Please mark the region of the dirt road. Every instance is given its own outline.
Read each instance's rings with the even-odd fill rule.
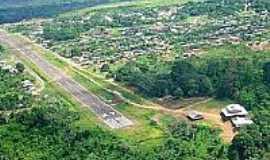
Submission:
[[[16,50],[22,55],[36,65],[40,69],[49,77],[54,80],[57,84],[63,88],[83,105],[88,107],[90,109],[104,121],[109,127],[114,128],[122,128],[130,126],[133,124],[132,121],[123,116],[123,115],[114,109],[109,105],[105,103],[96,96],[83,87],[69,76],[65,75],[62,71],[51,64],[38,54],[31,50],[31,46],[29,46],[18,40],[12,36],[3,31],[0,31],[0,42],[9,46],[11,49]]]
[[[212,124],[213,126],[221,129],[221,136],[224,141],[224,142],[229,143],[231,142],[233,138],[237,133],[238,132],[234,132],[232,124],[229,121],[225,122],[224,123],[219,113],[219,111],[215,111],[209,110],[208,112],[204,112],[200,111],[200,113],[202,113],[205,118],[204,121],[206,121]],[[149,103],[148,105],[144,105],[133,103],[127,100],[126,101],[131,104],[137,107],[146,109],[150,109],[168,113],[173,115],[177,117],[178,116],[180,115],[184,117],[186,116],[186,112],[193,109],[192,108],[192,107],[205,103],[212,100],[212,98],[208,98],[208,99],[198,102],[181,109],[169,109],[154,103]]]

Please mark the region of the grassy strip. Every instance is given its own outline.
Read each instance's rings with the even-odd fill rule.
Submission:
[[[141,108],[139,109],[136,107],[126,103],[122,103],[115,106],[116,109],[125,115],[133,116],[131,117],[135,120],[135,127],[133,127],[117,131],[113,131],[127,141],[130,141],[137,144],[139,143],[144,149],[148,149],[158,145],[164,139],[162,139],[165,135],[162,125],[159,125],[155,123],[153,123],[153,117],[160,113],[157,112],[157,111],[146,109]],[[145,143],[140,143],[143,142]]]
[[[145,100],[140,96],[128,90],[123,87],[120,86],[107,81],[106,80],[106,79],[100,76],[98,76],[93,73],[89,71],[83,70],[79,70],[81,71],[76,71],[79,73],[91,78],[91,79],[95,81],[101,85],[103,85],[101,86],[110,90],[119,92],[125,98],[133,102],[138,104],[142,104],[145,103]]]
[[[234,103],[233,101],[229,100],[221,100],[213,99],[209,101],[208,102],[196,105],[195,104],[192,108],[200,111],[205,112],[213,111],[220,112],[222,108],[224,108],[228,105]]]

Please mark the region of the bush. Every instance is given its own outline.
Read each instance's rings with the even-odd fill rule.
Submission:
[[[184,94],[183,90],[179,87],[174,90],[172,95],[176,97],[180,97],[184,96]]]
[[[32,99],[31,95],[27,94],[23,88],[20,86],[22,86],[21,82],[26,78],[25,76],[21,74],[13,75],[8,72],[4,71],[0,69],[0,94],[0,111],[3,110],[11,110],[24,107],[29,107],[28,105],[32,103]]]
[[[4,52],[4,48],[1,44],[0,47],[0,54]]]
[[[270,85],[270,62],[266,62],[268,63],[265,63],[263,68],[264,74],[264,79],[267,84]]]
[[[62,26],[51,24],[47,24],[44,28],[44,38],[47,39],[58,41],[63,41],[71,39],[73,39],[79,36],[80,32],[80,30],[75,26]]]
[[[110,70],[110,66],[107,64],[103,64],[101,67],[100,71],[103,72],[108,72]]]

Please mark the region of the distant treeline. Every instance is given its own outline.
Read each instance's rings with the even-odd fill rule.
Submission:
[[[25,19],[29,19],[37,17],[49,17],[74,9],[78,9],[86,7],[89,7],[97,5],[102,4],[113,2],[116,2],[113,0],[87,0],[67,1],[63,1],[55,2],[53,3],[48,0],[45,0],[49,3],[43,2],[39,4],[34,1],[29,2],[25,2],[25,4],[21,4],[17,5],[16,2],[8,2],[4,0],[0,0],[0,4],[3,4],[3,6],[0,5],[0,24],[5,23],[11,23],[20,21]],[[125,1],[123,0],[116,0],[119,1]]]

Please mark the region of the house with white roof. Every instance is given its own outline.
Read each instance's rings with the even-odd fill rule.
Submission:
[[[226,107],[227,108],[222,109],[221,114],[222,118],[225,120],[231,120],[232,125],[237,129],[247,125],[253,124],[254,122],[250,119],[248,115],[249,115],[248,111],[242,106],[239,104],[231,104]]]
[[[244,126],[249,125],[255,123],[248,117],[234,117],[236,118],[232,118],[231,121],[234,127],[239,128],[243,127]]]
[[[248,116],[248,112],[247,111],[244,107],[239,104],[231,104],[226,107],[227,108],[222,109],[221,114],[224,117],[222,118],[229,119],[235,117],[243,117]]]

